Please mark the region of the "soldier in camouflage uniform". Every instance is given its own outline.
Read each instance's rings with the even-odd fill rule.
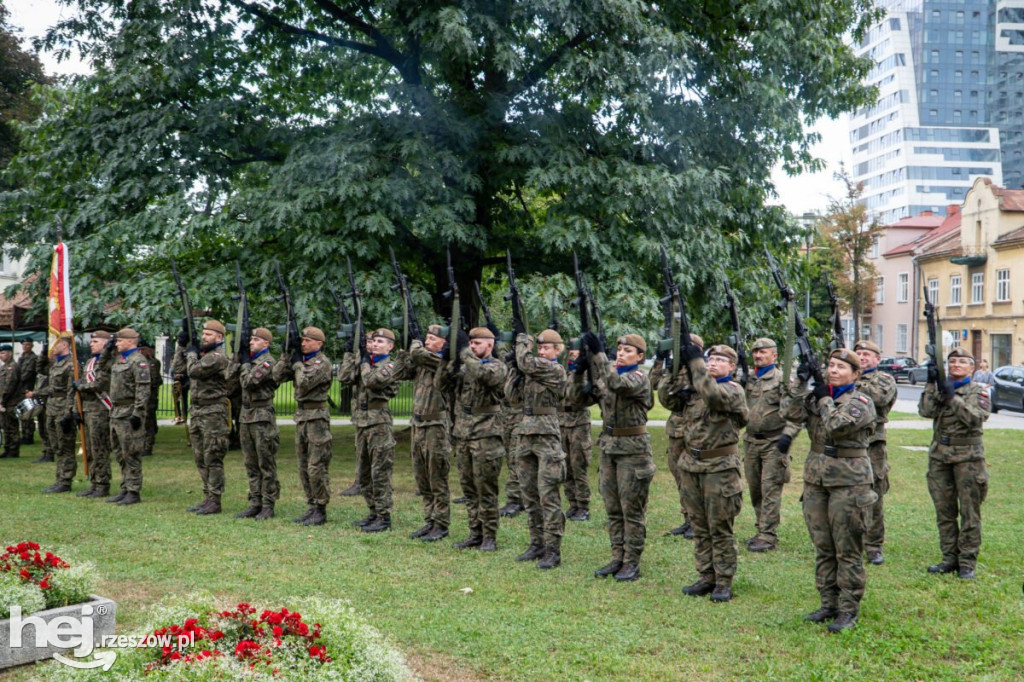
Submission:
[[[505,355],[505,362],[508,368],[503,390],[504,394],[503,409],[501,414],[502,440],[506,455],[508,473],[506,484],[506,504],[499,511],[500,516],[512,518],[524,510],[517,458],[520,438],[515,431],[523,419],[523,376],[515,364],[515,354],[514,350]]]
[[[806,620],[818,623],[833,621],[828,628],[830,632],[839,632],[856,626],[867,575],[862,561],[864,536],[871,524],[871,511],[878,495],[872,490],[873,476],[867,447],[875,426],[875,410],[871,399],[858,391],[855,384],[860,368],[859,359],[855,352],[842,348],[831,352],[827,371],[828,383],[816,384],[809,391],[807,382],[812,370],[804,365],[797,371],[800,381],[785,409],[787,436],[794,437],[805,422],[812,443],[804,466],[803,513],[816,553],[816,584],[821,600],[821,608],[805,616]]]
[[[738,360],[736,350],[726,345],[712,345],[705,362],[701,346],[691,343],[682,348],[680,361],[687,363],[695,391],[686,413],[687,446],[679,460],[684,503],[694,531],[694,551],[698,580],[682,590],[689,596],[709,595],[712,602],[727,602],[733,598],[732,583],[737,567],[736,543],[733,532],[734,519],[741,509],[743,487],[740,475],[739,432],[748,421],[748,412],[743,388],[731,379]]]
[[[71,491],[74,477],[77,471],[75,422],[72,417],[72,410],[74,367],[70,346],[73,341],[71,333],[63,332],[53,347],[53,359],[49,367],[49,381],[47,386],[36,392],[34,396],[46,399],[47,433],[56,462],[56,481],[42,492],[47,493],[62,493]]]
[[[498,504],[498,481],[502,458],[506,454],[501,440],[502,430],[500,418],[503,389],[508,371],[504,363],[492,356],[495,334],[484,326],[471,329],[468,336],[460,332],[458,346],[448,354],[458,357],[459,365],[451,358],[438,376],[439,385],[444,390],[452,391],[455,414],[454,438],[462,489],[465,495],[470,534],[466,540],[453,544],[458,549],[479,548],[483,551],[495,551],[499,521]]]
[[[254,518],[258,521],[273,518],[275,505],[280,489],[277,473],[276,458],[280,441],[274,402],[274,396],[278,385],[274,377],[272,358],[269,349],[273,337],[269,329],[261,327],[252,330],[248,348],[241,348],[229,367],[229,377],[239,382],[241,389],[241,411],[239,417],[239,434],[249,486],[247,509],[235,515],[235,518]]]
[[[22,353],[17,362],[19,371],[22,392],[26,394],[34,390],[37,378],[39,357],[33,351],[33,343],[30,339],[22,342]],[[35,423],[34,419],[23,419],[21,423],[21,444],[30,445],[34,443]]]
[[[594,573],[595,577],[614,576],[617,581],[633,581],[641,577],[640,560],[645,545],[646,531],[646,510],[650,484],[656,470],[653,460],[650,437],[646,427],[647,415],[653,403],[652,389],[647,377],[639,369],[646,351],[646,343],[640,335],[627,334],[617,339],[617,354],[614,362],[608,360],[600,341],[591,331],[580,336],[580,347],[589,350],[575,362],[572,380],[567,387],[566,402],[581,410],[594,403],[600,403],[604,425],[598,442],[601,452],[599,487],[607,514],[612,560]],[[588,393],[587,378],[588,363],[595,380]]]
[[[153,347],[144,341],[140,346],[140,351],[150,365],[151,370],[150,374],[152,383],[151,390],[146,412],[146,418],[144,426],[145,440],[142,456],[151,456],[158,428],[157,414],[159,399],[159,389],[163,382],[161,371],[161,363],[156,357]]]
[[[360,489],[369,510],[368,516],[355,523],[364,532],[373,533],[390,530],[393,505],[393,491],[392,478],[396,440],[393,433],[393,419],[388,402],[398,393],[401,368],[397,368],[390,357],[396,338],[391,330],[382,328],[372,332],[364,350],[356,350],[345,355],[338,376],[340,384],[353,386],[352,421],[356,428],[356,452]]]
[[[18,365],[13,361],[13,347],[9,344],[5,344],[0,347],[0,400],[3,410],[0,414],[0,423],[2,423],[4,449],[0,458],[16,458],[20,456],[20,423],[14,411],[23,396]]]
[[[143,480],[141,454],[144,443],[143,425],[151,387],[150,367],[145,358],[138,352],[139,333],[131,328],[124,328],[116,333],[116,348],[118,352],[110,368],[110,398],[112,405],[110,416],[110,432],[111,452],[116,458],[121,468],[122,478],[119,495],[108,498],[106,502],[124,506],[138,503]]]
[[[450,520],[450,496],[448,483],[450,467],[449,413],[447,396],[436,384],[436,376],[443,363],[442,354],[445,342],[439,325],[430,325],[424,341],[413,340],[409,351],[403,362],[404,367],[401,378],[414,380],[412,432],[412,460],[415,479],[422,497],[425,525],[409,536],[414,539],[419,538],[427,542],[435,542],[448,536]]]
[[[287,359],[283,354],[274,367],[273,378],[278,384],[294,380],[294,394],[297,405],[294,417],[296,423],[295,444],[299,476],[307,502],[307,511],[292,521],[305,525],[316,526],[326,523],[326,507],[330,500],[329,466],[332,456],[332,435],[330,429],[330,412],[327,400],[333,373],[331,361],[322,351],[326,336],[318,327],[307,327],[301,331],[301,350]]]
[[[580,409],[562,402],[559,414],[559,423],[561,434],[561,444],[567,459],[567,470],[565,490],[570,507],[566,515],[567,520],[586,521],[591,517],[589,508],[591,493],[588,474],[592,453],[591,419],[589,409]],[[567,371],[571,373],[574,369],[574,364],[579,355],[579,349],[569,351]]]
[[[516,455],[522,494],[529,521],[530,545],[525,552],[517,557],[517,561],[539,560],[537,567],[541,569],[556,568],[561,562],[560,551],[565,519],[561,506],[559,487],[566,478],[566,455],[562,448],[558,414],[564,403],[566,373],[557,360],[564,347],[560,335],[549,328],[537,335],[537,356],[531,354],[533,340],[524,333],[517,334],[515,350],[517,367],[523,374],[523,420],[515,432],[519,437],[519,448]]]
[[[82,412],[88,444],[90,489],[77,494],[80,497],[99,498],[109,496],[111,475],[110,456],[110,412],[113,406],[109,395],[112,358],[115,342],[110,333],[102,330],[92,333],[90,340],[91,355],[82,368],[79,381],[73,382],[82,402]]]
[[[189,341],[185,332],[179,332],[173,365],[184,366],[191,388],[189,434],[196,467],[202,481],[204,499],[186,510],[199,515],[221,514],[221,498],[224,488],[224,476],[223,461],[227,451],[228,421],[227,379],[228,359],[224,349],[225,326],[217,320],[208,320],[203,324],[201,338],[202,348],[186,347]]]
[[[876,414],[875,430],[871,437],[868,448],[874,477],[873,489],[879,497],[872,511],[872,523],[865,535],[865,549],[868,563],[880,566],[884,560],[882,550],[885,535],[883,499],[889,488],[886,434],[885,425],[888,420],[888,415],[897,400],[897,388],[895,379],[887,373],[876,370],[881,358],[881,349],[871,341],[861,340],[856,343],[854,348],[860,361],[861,371],[857,384],[857,389],[873,401]]]
[[[693,539],[694,533],[683,498],[682,471],[679,467],[679,460],[687,450],[687,425],[697,420],[701,410],[701,406],[695,396],[695,391],[688,367],[681,367],[673,380],[671,374],[670,351],[659,351],[649,377],[653,388],[657,391],[659,403],[671,412],[666,424],[666,433],[668,437],[667,464],[675,482],[684,523],[670,530],[668,534]],[[691,342],[703,349],[704,341],[699,335],[691,333]]]
[[[748,550],[758,553],[773,550],[777,547],[783,486],[790,481],[790,454],[791,438],[782,436],[786,424],[781,412],[788,395],[782,381],[782,371],[775,366],[778,356],[776,343],[770,338],[759,338],[753,343],[752,352],[755,371],[747,380],[746,392],[749,420],[744,436],[744,469],[755,517],[757,533],[746,542]]]
[[[934,369],[930,370],[928,382],[919,402],[920,416],[933,419],[933,438],[929,451],[927,483],[935,507],[942,560],[928,568],[929,573],[957,573],[961,579],[973,579],[981,543],[981,506],[987,495],[989,475],[986,466],[983,442],[983,424],[989,416],[991,408],[987,389],[971,381],[975,358],[966,349],[956,348],[947,355],[948,376],[943,386],[937,386]]]

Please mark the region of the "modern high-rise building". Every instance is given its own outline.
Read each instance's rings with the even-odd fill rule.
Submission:
[[[867,81],[878,88],[878,101],[851,116],[852,176],[865,184],[864,198],[872,215],[887,224],[930,210],[940,215],[947,205],[962,202],[975,177],[988,177],[999,186],[1018,187],[1024,178],[1024,5],[1024,0],[877,0],[888,13],[855,47],[860,55],[870,57],[875,63]]]

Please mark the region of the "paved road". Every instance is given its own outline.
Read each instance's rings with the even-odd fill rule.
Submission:
[[[894,410],[899,412],[916,413],[919,399],[923,389],[923,385],[911,386],[901,382],[898,386],[898,396]],[[992,414],[985,425],[985,429],[1007,429],[1024,430],[1024,413],[1003,410],[996,414]],[[931,429],[931,420],[900,420],[891,423],[890,428],[923,429]]]

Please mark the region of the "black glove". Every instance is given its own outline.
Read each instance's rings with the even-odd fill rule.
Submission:
[[[792,436],[786,434],[782,434],[776,442],[776,446],[778,451],[783,454],[788,454],[793,440]]]
[[[199,352],[198,348],[197,347],[193,345],[189,345],[185,350],[186,355],[190,354],[194,354],[198,356]]]
[[[515,317],[514,316],[512,326],[513,336],[516,340],[519,334],[527,334],[525,326],[522,321]]]
[[[239,360],[240,364],[251,364],[251,354],[248,347],[243,343],[239,349]]]
[[[670,356],[665,358],[663,366],[665,371],[670,374],[672,373],[674,365],[674,359]]]
[[[456,353],[459,354],[465,349],[469,347],[469,338],[467,333],[463,330],[459,330],[457,334],[456,347]]]
[[[937,368],[935,364],[929,361],[927,365],[927,378],[926,383],[938,383],[938,373]]]
[[[142,419],[136,415],[132,414],[129,418],[129,423],[133,431],[136,431],[140,429],[142,425]]]
[[[680,354],[682,356],[682,360],[688,365],[692,360],[703,357],[703,351],[701,347],[693,343],[684,345],[681,349]]]
[[[589,356],[582,354],[575,359],[573,370],[576,375],[581,375],[585,374],[590,366]]]
[[[66,415],[60,419],[59,423],[61,430],[64,434],[68,434],[72,433],[74,423],[71,416]]]
[[[816,400],[820,400],[831,395],[830,389],[828,384],[824,382],[816,382],[812,390],[812,393]]]
[[[294,352],[290,357],[290,364],[293,365],[297,363],[302,363],[303,361],[302,354],[298,352]]]
[[[600,341],[594,332],[589,331],[582,334],[579,339],[581,348],[585,348],[592,354],[600,353],[604,350]]]
[[[106,343],[105,348],[112,351],[116,348],[116,341],[117,339],[116,334],[112,334]]]
[[[76,411],[72,411],[71,416],[73,421],[76,426],[81,426],[83,419],[80,413]]]
[[[945,400],[949,400],[953,398],[955,394],[955,388],[953,380],[948,378],[941,384],[940,389]]]
[[[80,391],[82,382],[81,380],[73,380],[72,383],[73,388],[77,391]]]
[[[666,349],[662,350],[658,350],[655,356],[655,359],[664,361],[668,360],[671,356],[671,349]]]
[[[810,380],[812,373],[811,367],[805,362],[801,362],[798,366],[796,375],[799,381],[805,383]]]

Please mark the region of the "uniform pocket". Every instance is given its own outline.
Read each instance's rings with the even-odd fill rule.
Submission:
[[[634,471],[635,478],[639,481],[650,480],[654,475],[657,470],[656,465],[652,462],[645,464],[637,467]]]
[[[987,497],[988,485],[990,476],[988,471],[984,469],[977,474],[976,483],[978,489],[979,499],[982,503]]]
[[[878,494],[873,490],[868,490],[857,494],[854,498],[855,509],[853,514],[854,520],[859,519],[859,528],[856,530],[861,533],[865,532],[872,524],[873,506],[879,498]]]

